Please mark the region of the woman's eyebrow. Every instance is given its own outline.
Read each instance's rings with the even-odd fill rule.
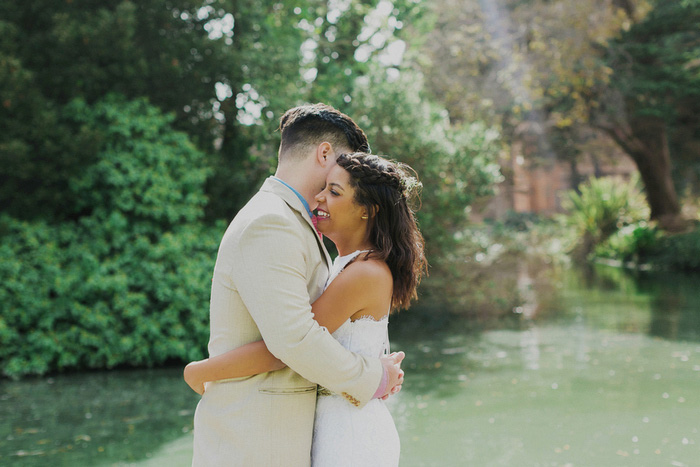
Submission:
[[[337,183],[332,182],[328,184],[330,188],[331,187],[336,187],[343,191],[344,191],[344,188],[340,185]]]

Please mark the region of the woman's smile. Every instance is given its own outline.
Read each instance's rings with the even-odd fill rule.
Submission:
[[[329,172],[324,189],[314,198],[317,203],[316,212],[316,226],[319,231],[335,243],[337,247],[354,247],[364,243],[367,229],[367,221],[362,217],[366,215],[366,210],[355,202],[355,191],[350,181],[350,177],[347,171],[341,167],[335,166]]]

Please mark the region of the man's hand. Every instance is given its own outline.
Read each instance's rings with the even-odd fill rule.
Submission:
[[[404,379],[404,372],[400,368],[402,360],[405,358],[404,352],[395,352],[389,355],[381,357],[380,360],[387,374],[387,383],[386,392],[380,399],[386,400],[390,394],[391,395],[398,393],[401,389]]]
[[[184,378],[186,382],[192,390],[201,395],[203,395],[205,391],[204,381],[197,377],[197,365],[201,362],[196,361],[190,363],[185,367],[184,372]]]

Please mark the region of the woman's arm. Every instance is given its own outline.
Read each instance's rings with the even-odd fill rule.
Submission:
[[[366,310],[373,314],[374,309],[383,309],[375,306],[379,302],[385,311],[389,309],[385,303],[388,296],[390,306],[391,288],[391,275],[387,267],[372,261],[359,261],[348,266],[330,285],[322,295],[312,304],[312,311],[317,322],[331,333],[341,326],[351,316],[362,313]],[[269,351],[263,341],[257,341],[242,346],[215,357],[189,363],[184,369],[184,379],[195,392],[203,395],[205,382],[248,376],[281,369],[286,366]]]
[[[204,393],[204,383],[210,381],[249,376],[284,368],[286,365],[271,354],[263,341],[256,341],[242,346],[215,357],[189,363],[184,370],[184,379],[191,388],[200,395]]]
[[[382,261],[358,259],[347,266],[331,283],[324,292],[312,305],[312,311],[317,322],[331,333],[335,332],[338,328],[350,318],[354,319],[364,316],[371,316],[377,319],[382,318],[390,310],[393,288],[393,278],[387,265]]]

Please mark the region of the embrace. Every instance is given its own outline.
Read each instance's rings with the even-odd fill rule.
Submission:
[[[388,354],[388,314],[393,310],[407,308],[426,269],[424,243],[408,201],[418,183],[407,166],[370,154],[366,135],[349,117],[326,105],[314,104],[290,109],[280,120],[281,140],[276,171],[231,222],[222,239],[214,269],[210,307],[209,359],[190,363],[185,369],[185,381],[202,396],[194,417],[194,466],[397,466],[399,461],[400,443],[396,428],[383,400],[399,391],[403,382],[402,352]],[[335,244],[339,255],[332,263],[322,240],[323,234]]]

